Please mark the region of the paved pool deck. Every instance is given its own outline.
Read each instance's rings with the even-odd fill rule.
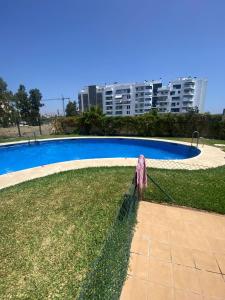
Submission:
[[[225,216],[191,209],[168,206],[141,201],[138,208],[137,223],[131,247],[130,263],[127,279],[124,284],[120,300],[225,300]]]
[[[136,167],[137,158],[104,158],[102,159],[97,159],[75,160],[51,164],[9,173],[0,176],[0,189],[1,189],[26,181],[37,178],[60,172],[77,169],[93,167],[129,166]],[[220,148],[204,145],[199,147],[201,153],[197,156],[189,159],[177,160],[161,160],[147,159],[147,166],[150,167],[170,169],[187,169],[192,170],[212,168],[225,165],[225,153]],[[154,140],[189,145],[191,144],[189,143],[182,142],[160,139],[142,138],[126,137],[120,137],[120,138]],[[67,138],[41,139],[37,141],[61,140],[76,139],[88,138],[86,137],[69,137]],[[0,146],[5,146],[15,144],[28,143],[28,140],[19,142],[1,143]],[[108,138],[104,136],[102,137],[87,137],[90,138]],[[112,138],[117,138],[119,137],[109,137]]]

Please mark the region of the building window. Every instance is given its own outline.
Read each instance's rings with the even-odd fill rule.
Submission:
[[[127,111],[127,114],[130,115],[130,111]]]
[[[105,94],[108,95],[112,95],[112,91],[106,91]]]
[[[144,96],[144,93],[142,92],[140,93],[136,93],[136,97],[140,97]]]
[[[174,84],[173,87],[175,89],[181,89],[181,84]]]
[[[184,85],[184,87],[194,87],[195,85],[195,83],[193,82],[186,82]]]
[[[112,101],[106,101],[106,105],[112,105]]]
[[[170,94],[171,95],[175,95],[175,91],[171,91]]]
[[[116,94],[130,93],[130,88],[126,89],[120,89],[116,90]]]
[[[178,97],[172,97],[172,100],[180,100],[180,99],[179,95]]]
[[[115,114],[118,115],[122,115],[122,111],[116,111]]]
[[[108,96],[107,95],[106,100],[112,100],[112,96]]]
[[[152,89],[152,86],[145,86],[145,89]]]
[[[130,109],[130,105],[127,105],[127,109]]]
[[[129,94],[125,95],[123,95],[123,99],[130,99],[131,97],[131,95]]]
[[[120,105],[118,105],[114,108],[117,110],[121,110],[122,108],[122,106]]]
[[[141,87],[136,87],[136,91],[142,91],[146,88],[143,86],[139,86]]]
[[[171,108],[171,112],[180,112],[180,109],[178,108]]]

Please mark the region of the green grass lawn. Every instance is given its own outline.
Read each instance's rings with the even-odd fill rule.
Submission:
[[[0,143],[6,143],[10,142],[21,141],[28,140],[29,137],[28,136],[18,137],[10,137],[0,136]],[[69,137],[76,137],[79,135],[71,134],[65,134],[59,135],[53,134],[51,135],[36,135],[37,139],[43,139],[52,138]],[[30,139],[33,139],[33,135],[32,138]]]
[[[203,144],[214,146],[216,144],[224,144],[224,148],[225,146],[225,140],[208,139],[202,138],[204,139],[200,139],[200,145]],[[27,137],[4,137],[0,136],[0,143],[2,143],[27,140],[29,138]],[[69,137],[77,137],[80,135],[74,134],[60,134],[58,135],[45,135],[37,136],[38,139],[52,138]],[[165,139],[173,141],[182,141],[191,143],[192,138],[178,137],[155,137],[156,138],[163,139]],[[196,144],[196,139],[194,141]],[[85,137],[89,137],[91,136],[87,136]],[[154,137],[151,138],[155,139],[154,138]]]
[[[70,171],[45,177],[20,184],[0,191],[0,294],[2,299],[75,299],[78,291],[86,274],[90,273],[90,268],[94,260],[99,255],[106,233],[114,219],[118,208],[122,200],[122,195],[128,190],[134,171],[134,167],[113,167],[111,168],[94,168]],[[148,169],[149,174],[173,197],[175,205],[182,205],[225,214],[225,166],[212,169],[191,171],[185,170],[176,170]],[[164,202],[168,201],[165,197],[150,181],[145,196],[145,201]]]
[[[0,191],[0,299],[75,299],[78,291],[86,274],[89,273],[92,262],[98,255],[102,246],[107,232],[114,219],[121,202],[123,194],[128,190],[134,170],[133,168],[113,168],[96,168],[70,171],[26,182]]]
[[[149,169],[147,173],[175,200],[172,204],[191,207],[219,213],[225,214],[225,166],[203,170],[177,170]],[[149,185],[145,193],[145,200],[157,202],[168,202],[167,197],[149,180]]]

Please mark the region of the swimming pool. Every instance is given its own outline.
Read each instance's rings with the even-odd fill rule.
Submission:
[[[30,168],[64,161],[88,159],[101,158],[136,158],[142,153],[146,158],[170,160],[177,159],[185,159],[193,157],[200,153],[199,149],[181,144],[153,140],[117,138],[76,138],[74,139],[41,141],[37,143],[30,143],[16,144],[4,146],[0,146],[0,174],[4,174]]]

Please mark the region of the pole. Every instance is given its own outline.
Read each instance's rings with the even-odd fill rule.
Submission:
[[[63,109],[63,116],[65,116],[65,101],[64,103],[65,98],[63,97],[62,96]]]
[[[20,126],[19,121],[17,117],[16,121],[18,132],[20,138],[21,136]]]
[[[40,114],[39,113],[38,119],[38,123],[40,135],[42,135],[41,122]]]

